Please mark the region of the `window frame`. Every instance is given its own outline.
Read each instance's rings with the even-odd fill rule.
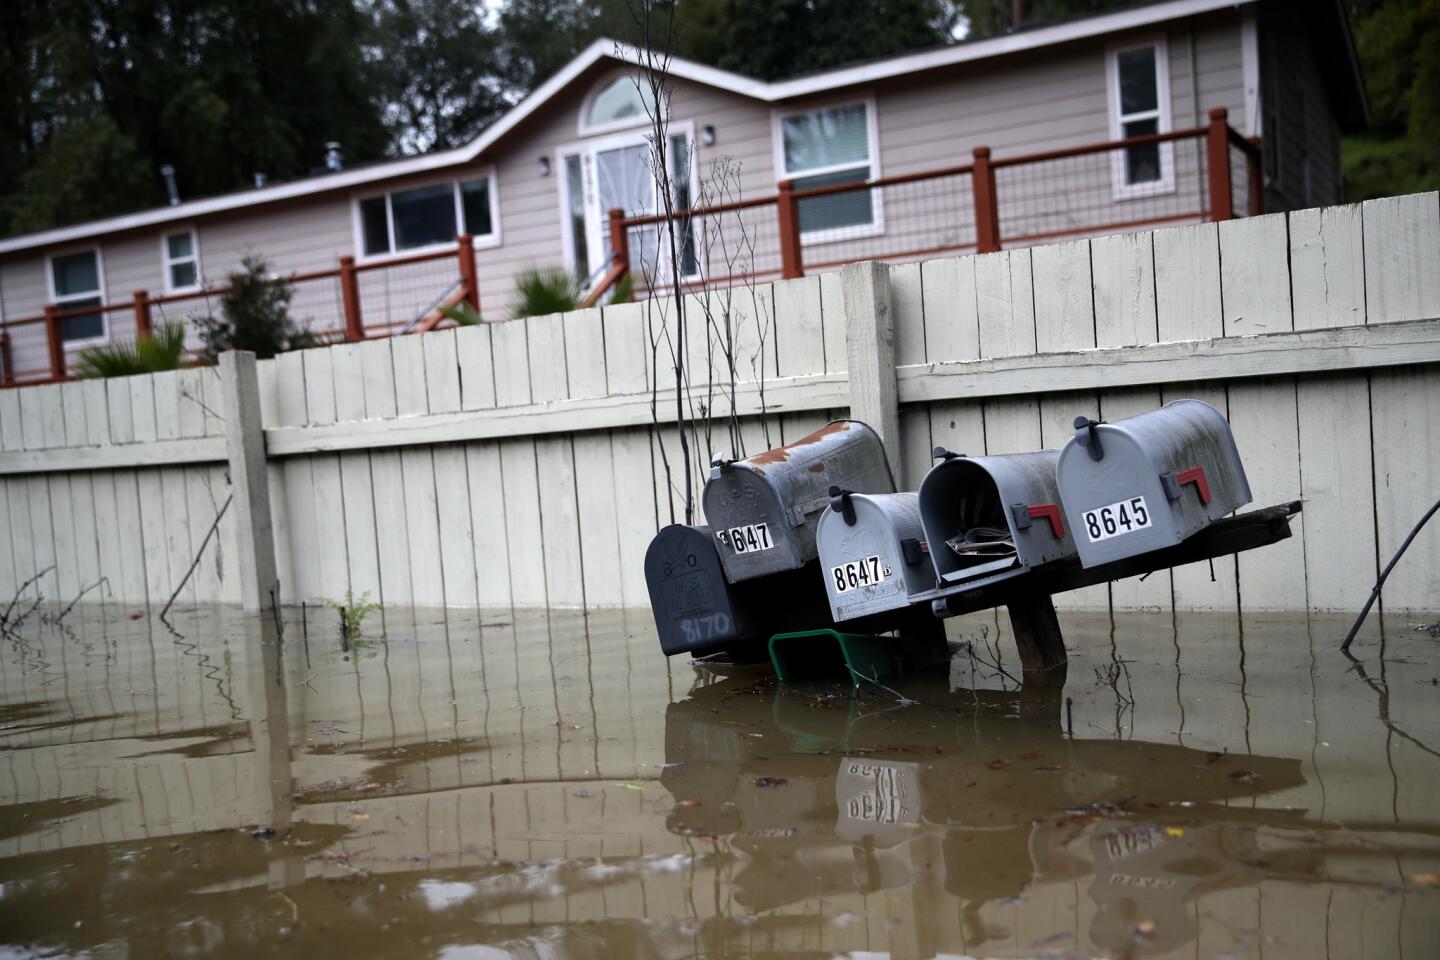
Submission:
[[[596,98],[618,80],[629,79],[635,82],[643,97],[643,88],[639,87],[639,79],[632,70],[621,69],[609,72],[590,87],[582,101],[577,117],[577,135],[583,137],[623,131],[642,126],[652,125],[652,118],[643,111],[639,117],[618,120],[600,124],[589,124],[587,120]],[[662,90],[662,99],[657,102],[657,107],[662,117],[668,116],[668,102],[664,100]]]
[[[863,105],[865,109],[869,176],[866,181],[882,179],[878,131],[878,112],[874,92],[827,99],[789,107],[772,109],[771,134],[776,185],[780,182],[854,170],[860,167],[860,163],[833,164],[800,172],[791,172],[786,163],[783,133],[784,118],[840,107]],[[882,236],[885,232],[885,222],[883,194],[871,190],[872,220],[870,224],[822,229],[802,232],[800,238],[802,247]]]
[[[489,234],[472,234],[472,245],[475,250],[499,247],[502,243],[498,176],[494,164],[461,173],[437,175],[406,182],[402,185],[356,192],[351,197],[352,230],[357,263],[378,263],[455,248],[455,240],[398,250],[395,246],[395,228],[391,196],[396,193],[448,183],[451,187],[457,228],[464,229],[463,201],[460,183],[485,177],[489,199],[491,230]],[[385,197],[388,250],[382,253],[366,253],[362,203],[377,197]]]
[[[1173,130],[1167,39],[1162,33],[1127,38],[1124,42],[1109,45],[1106,56],[1106,81],[1111,140],[1116,141],[1125,139],[1124,124],[1154,118],[1157,133],[1167,133]],[[1152,110],[1128,114],[1121,113],[1119,63],[1119,54],[1148,47],[1155,49],[1156,107]],[[1134,199],[1176,192],[1173,142],[1158,143],[1160,176],[1157,180],[1131,184],[1127,182],[1126,150],[1111,150],[1113,200]]]
[[[204,281],[201,262],[198,231],[193,223],[180,228],[162,231],[159,238],[163,276],[163,287],[167,295],[195,292],[203,288]],[[189,258],[174,259],[170,257],[168,241],[170,237],[188,232],[191,240],[191,254]],[[172,281],[172,265],[188,262],[193,262],[195,269],[195,282],[187,286],[175,286]]]
[[[102,333],[96,337],[64,341],[62,329],[62,349],[67,351],[110,342],[111,331],[108,312],[104,309],[108,304],[103,248],[98,244],[88,244],[49,251],[45,257],[46,286],[49,303],[55,305],[59,311],[64,311],[66,300],[90,299],[96,294],[67,294],[63,299],[56,289],[53,263],[54,259],[91,251],[95,256],[96,262],[99,305],[95,308],[101,319]]]

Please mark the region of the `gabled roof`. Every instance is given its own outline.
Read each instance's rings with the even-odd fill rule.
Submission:
[[[0,255],[46,246],[79,241],[115,233],[338,190],[472,162],[598,62],[606,58],[639,66],[642,62],[641,50],[606,38],[593,43],[469,143],[459,147],[278,184],[0,240]],[[1259,0],[1170,0],[1052,25],[770,83],[676,57],[668,64],[671,75],[766,102],[777,102],[909,74],[1117,32],[1217,10],[1232,9]]]

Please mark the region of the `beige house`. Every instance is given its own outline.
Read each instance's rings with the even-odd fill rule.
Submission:
[[[1366,105],[1346,19],[1338,0],[1167,0],[1108,14],[771,83],[676,59],[671,65],[667,170],[681,205],[771,198],[735,217],[752,250],[719,266],[705,229],[693,228],[678,265],[689,282],[704,283],[737,273],[791,275],[865,257],[899,259],[1253,212],[1263,204],[1273,210],[1338,202],[1343,196],[1339,151],[1341,131],[1364,125]],[[393,333],[429,310],[464,278],[456,236],[471,236],[478,300],[487,318],[510,315],[516,271],[531,265],[563,265],[594,284],[613,260],[607,211],[655,212],[646,98],[637,82],[637,51],[599,40],[466,146],[0,240],[0,318],[7,342],[6,382],[52,378],[59,359],[88,344],[133,336],[138,321],[186,316],[213,307],[202,293],[221,285],[248,252],[262,255],[277,273],[297,277],[294,311],[318,328],[340,331],[350,310],[352,335]],[[1203,137],[1215,108],[1224,108],[1235,165],[1215,175],[1227,143]],[[790,223],[773,199],[782,183],[800,194]],[[659,253],[630,239],[636,273]],[[988,147],[995,169],[977,167],[976,147]]]

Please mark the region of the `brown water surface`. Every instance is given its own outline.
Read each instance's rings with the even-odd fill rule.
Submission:
[[[170,627],[136,611],[96,606],[47,623],[38,611],[0,640],[0,956],[578,957],[805,956],[1420,958],[1440,956],[1440,641],[1403,619],[1372,627],[1351,662],[1335,650],[1346,624],[1337,620],[1137,617],[1065,620],[1071,660],[1063,691],[1018,690],[1015,654],[993,614],[967,620],[949,667],[857,691],[841,681],[779,686],[765,669],[720,673],[660,657],[648,612],[465,613],[391,609],[367,622],[373,636],[342,652],[330,612],[293,613],[278,643],[274,623],[214,607],[180,612]]]

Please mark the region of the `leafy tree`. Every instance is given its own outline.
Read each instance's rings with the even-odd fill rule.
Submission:
[[[220,316],[207,315],[190,318],[198,329],[204,343],[202,355],[211,361],[227,350],[249,350],[262,360],[291,349],[303,349],[317,344],[316,337],[290,317],[289,307],[294,295],[293,287],[289,282],[270,280],[268,266],[263,259],[252,255],[242,261],[243,270],[230,276],[230,289],[222,295]]]

